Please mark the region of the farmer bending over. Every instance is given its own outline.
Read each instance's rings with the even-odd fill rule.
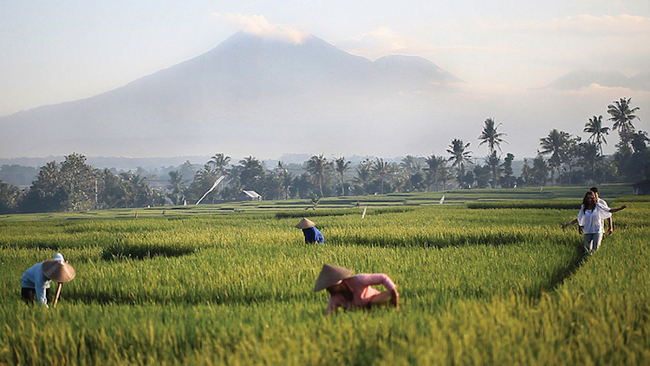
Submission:
[[[47,304],[51,298],[50,293],[50,283],[52,279],[60,284],[72,280],[75,276],[75,269],[66,261],[61,253],[56,253],[54,258],[34,265],[25,271],[21,278],[22,294],[22,299],[29,304],[33,303],[36,296],[39,303],[49,308]]]
[[[399,302],[399,295],[393,282],[387,275],[382,273],[368,274],[360,274],[352,276],[353,271],[348,269],[327,264],[324,264],[313,291],[317,292],[326,289],[330,293],[330,297],[327,308],[327,315],[337,312],[338,308],[342,306],[345,310],[358,309],[369,309],[374,306],[389,304],[394,307],[397,307]],[[387,290],[382,292],[370,286],[374,285],[383,285]]]
[[[324,244],[324,237],[322,233],[316,228],[315,223],[310,220],[304,217],[296,226],[297,228],[302,229],[305,239],[305,243],[310,244]]]

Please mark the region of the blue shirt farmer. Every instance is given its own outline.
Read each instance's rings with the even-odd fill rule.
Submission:
[[[322,233],[315,227],[310,227],[312,228],[302,229],[305,237],[305,243],[316,243],[323,244],[324,242],[324,237]]]

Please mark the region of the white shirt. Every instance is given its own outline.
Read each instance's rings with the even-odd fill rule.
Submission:
[[[604,233],[604,219],[611,218],[611,213],[609,212],[609,208],[605,202],[599,199],[599,200],[593,210],[586,210],[582,206],[578,214],[578,224],[584,228],[584,233],[587,234],[600,233]],[[603,205],[599,202],[601,201],[605,204]],[[606,209],[603,207],[607,207]]]

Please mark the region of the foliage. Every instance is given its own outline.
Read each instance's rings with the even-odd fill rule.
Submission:
[[[536,201],[548,208],[469,209],[462,205],[432,205],[381,214],[319,216],[319,224],[326,237],[327,245],[304,245],[294,217],[277,218],[267,213],[232,213],[214,216],[205,211],[197,215],[107,218],[129,212],[102,212],[97,219],[69,220],[70,213],[55,214],[47,221],[0,221],[0,261],[4,269],[0,275],[0,364],[273,364],[294,365],[317,364],[647,364],[650,360],[646,339],[650,336],[649,282],[650,250],[646,244],[650,202],[637,201],[615,216],[617,230],[591,258],[580,257],[582,240],[576,231],[563,231],[559,224],[570,220],[578,210],[554,207],[554,201]],[[328,318],[323,315],[328,295],[310,290],[324,261],[364,272],[386,272],[397,283],[402,298],[399,311],[380,308],[370,311],[346,312]],[[77,278],[64,285],[58,307],[47,309],[22,304],[16,280],[31,264],[50,257],[60,250],[77,270]],[[151,255],[104,257],[117,247],[116,242],[125,249],[149,247]],[[518,190],[465,190],[457,194],[492,199]],[[578,189],[547,188],[553,195],[571,197],[579,204]],[[394,198],[411,199],[420,196],[399,194]],[[186,253],[166,252],[174,248],[186,248]],[[601,189],[605,193],[616,192],[615,188]],[[519,194],[534,194],[532,189]]]

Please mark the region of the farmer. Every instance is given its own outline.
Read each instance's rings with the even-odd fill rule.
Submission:
[[[61,253],[56,253],[54,258],[34,265],[25,271],[21,278],[22,294],[22,299],[29,304],[33,303],[35,296],[39,303],[49,308],[47,304],[51,298],[50,291],[50,284],[51,280],[57,281],[60,285],[73,279],[76,273],[73,267],[66,261]]]
[[[304,217],[296,226],[297,228],[302,229],[305,239],[305,243],[310,244],[324,244],[324,237],[322,233],[316,228],[315,223],[310,220]]]
[[[609,211],[610,213],[614,213],[627,208],[627,205],[625,204],[618,208],[610,209],[606,201],[600,198],[599,191],[598,187],[590,187],[590,191],[594,193],[596,197],[597,201],[597,205],[603,209]],[[607,218],[608,226],[608,234],[612,235],[613,231],[613,221],[611,216]],[[578,222],[579,220],[575,219],[563,225],[563,229]],[[578,229],[581,235],[582,231],[580,225]]]
[[[330,294],[327,309],[327,314],[336,313],[339,307],[343,307],[345,310],[360,309],[369,309],[372,307],[387,304],[397,307],[399,300],[399,295],[393,282],[386,274],[381,273],[352,275],[353,271],[348,269],[327,264],[324,264],[317,280],[314,290],[316,292],[326,289]],[[372,287],[374,285],[383,285],[387,290],[382,292]]]

